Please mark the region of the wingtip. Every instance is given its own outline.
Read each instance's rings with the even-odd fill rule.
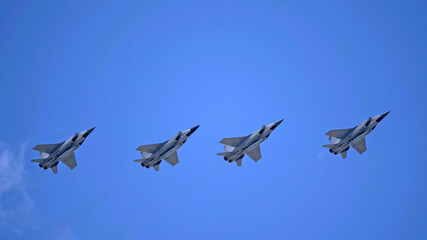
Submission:
[[[141,147],[142,149],[142,146],[140,146],[134,150],[138,151],[142,151]]]

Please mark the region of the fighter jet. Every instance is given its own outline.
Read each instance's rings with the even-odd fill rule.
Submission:
[[[57,172],[57,166],[60,160],[67,166],[71,169],[73,169],[77,166],[76,159],[74,153],[75,150],[80,147],[87,137],[95,128],[95,127],[80,133],[76,133],[71,137],[65,141],[60,143],[54,144],[44,144],[35,146],[33,149],[40,152],[40,159],[35,159],[30,161],[39,163],[39,167],[45,169],[51,168],[54,174],[58,173]]]
[[[141,162],[141,166],[147,168],[154,167],[155,171],[159,171],[159,166],[162,160],[162,159],[169,163],[170,165],[175,166],[179,162],[177,153],[177,149],[181,147],[185,143],[189,136],[191,136],[199,127],[199,125],[187,130],[182,132],[178,132],[174,137],[169,140],[162,143],[147,145],[143,145],[137,148],[136,150],[141,152],[142,159],[134,160],[134,162]]]
[[[335,155],[339,154],[340,152],[344,160],[347,156],[347,152],[351,146],[360,154],[364,153],[367,150],[365,136],[374,130],[378,123],[388,115],[390,111],[387,112],[374,117],[370,117],[365,121],[361,124],[353,128],[336,130],[331,130],[324,135],[329,136],[329,140],[330,144],[326,145],[323,145],[323,147],[330,148],[329,151]]]
[[[252,134],[244,137],[226,138],[222,139],[219,143],[225,144],[224,148],[226,152],[218,153],[219,156],[224,156],[225,161],[231,162],[235,161],[238,166],[241,166],[243,157],[246,154],[256,162],[261,159],[261,155],[260,144],[266,140],[270,135],[273,130],[282,123],[283,119],[282,120],[272,123],[266,126],[265,125]]]

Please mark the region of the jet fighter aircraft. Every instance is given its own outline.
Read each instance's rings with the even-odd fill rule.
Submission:
[[[335,155],[339,154],[340,152],[344,160],[347,156],[347,152],[351,146],[360,154],[364,153],[367,150],[365,136],[374,130],[378,123],[388,115],[390,111],[387,112],[374,117],[370,117],[365,121],[361,124],[353,128],[336,130],[331,130],[324,135],[329,136],[329,140],[330,144],[321,146],[323,147],[330,148],[329,151]]]
[[[35,159],[30,161],[39,163],[39,167],[45,169],[52,168],[53,173],[57,174],[57,166],[60,160],[67,166],[71,169],[73,169],[77,166],[76,159],[74,153],[75,150],[80,147],[87,137],[96,127],[89,129],[80,133],[76,133],[71,137],[67,140],[63,142],[55,144],[44,144],[35,146],[33,149],[40,152],[40,159]]]
[[[185,143],[189,136],[190,136],[198,129],[199,125],[190,129],[189,129],[182,132],[178,132],[174,137],[167,141],[162,143],[147,145],[143,145],[137,148],[136,150],[141,152],[142,159],[134,160],[134,162],[141,162],[141,166],[147,168],[154,167],[155,171],[159,171],[159,165],[163,159],[174,167],[178,162],[177,149],[181,147]]]
[[[270,135],[273,130],[282,123],[283,119],[282,120],[272,123],[266,126],[265,125],[252,134],[244,137],[226,138],[223,139],[219,142],[225,145],[224,148],[226,152],[218,153],[219,156],[224,156],[225,161],[231,162],[235,161],[238,166],[241,166],[243,157],[246,154],[256,162],[261,159],[261,155],[260,144],[266,140]]]

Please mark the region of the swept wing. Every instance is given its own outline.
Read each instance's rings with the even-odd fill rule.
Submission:
[[[65,142],[60,142],[62,143],[50,144],[41,144],[34,147],[33,149],[39,151],[43,153],[51,154],[52,153],[60,146]]]
[[[77,164],[74,152],[70,152],[72,153],[68,154],[65,158],[61,159],[62,162],[71,169],[74,169],[77,165]]]
[[[261,153],[260,146],[259,144],[255,146],[250,148],[251,149],[246,150],[245,153],[246,154],[252,159],[256,162],[257,161],[262,158]]]
[[[220,143],[234,147],[236,147],[240,145],[242,143],[247,139],[249,138],[249,136],[245,136],[243,137],[226,138],[225,138],[220,141]]]
[[[174,152],[170,155],[167,157],[163,159],[171,165],[174,166],[179,162],[178,158],[177,151]]]
[[[350,144],[355,150],[361,154],[367,150],[366,145],[366,141],[364,136],[362,139],[361,139],[356,142],[351,142]]]

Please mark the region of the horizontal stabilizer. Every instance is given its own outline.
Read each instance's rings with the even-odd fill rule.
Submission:
[[[322,145],[322,147],[329,148],[331,148],[335,146],[337,144],[329,144],[327,145]]]
[[[44,159],[32,159],[34,160],[30,160],[33,162],[41,163]]]
[[[218,156],[225,156],[230,153],[228,152],[223,152],[221,153],[217,153]]]
[[[143,162],[147,159],[136,159],[138,160],[134,160],[134,162]]]
[[[145,162],[151,158],[151,154],[150,153],[150,157],[144,157],[141,159],[134,160],[134,162]]]

